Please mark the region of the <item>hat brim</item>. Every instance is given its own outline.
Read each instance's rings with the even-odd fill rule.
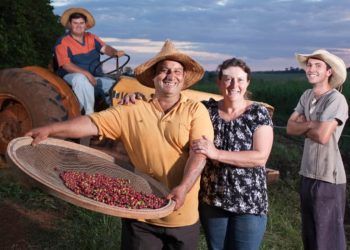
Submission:
[[[92,28],[95,24],[95,20],[93,16],[90,12],[83,8],[69,8],[71,9],[67,9],[61,16],[60,21],[62,25],[66,28],[69,28],[69,17],[74,13],[79,13],[85,15],[87,19],[86,22],[86,29],[88,29]]]
[[[332,54],[325,50],[317,50],[310,54],[295,54],[296,58],[296,59],[301,67],[305,70],[306,70],[306,65],[309,58],[315,58],[323,61],[329,65],[332,69],[332,76],[330,79],[330,85],[334,88],[336,88],[340,86],[345,82],[347,75],[346,65],[342,59]]]
[[[175,53],[170,55],[160,56],[153,58],[135,68],[135,75],[138,81],[142,84],[146,86],[154,88],[154,84],[153,80],[155,76],[155,68],[158,63],[165,60],[170,60],[178,62],[182,64],[186,73],[184,83],[183,90],[191,86],[201,80],[204,74],[204,69],[195,61],[190,57],[182,53]]]

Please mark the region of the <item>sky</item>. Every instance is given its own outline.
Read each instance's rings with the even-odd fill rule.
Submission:
[[[51,0],[55,15],[61,15],[67,8],[76,7],[84,7],[92,13],[97,24],[89,31],[97,35],[108,44],[124,51],[131,56],[129,66],[133,68],[149,59],[159,52],[166,39],[172,40],[177,49],[186,53],[196,60],[207,70],[215,70],[220,63],[229,58],[235,57],[245,60],[253,71],[278,70],[299,66],[295,60],[295,53],[310,53],[317,49],[326,49],[342,58],[348,67],[350,66],[350,0],[180,0],[88,0]]]

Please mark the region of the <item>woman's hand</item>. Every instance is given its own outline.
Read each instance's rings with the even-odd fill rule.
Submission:
[[[145,95],[139,92],[134,92],[136,93],[130,93],[124,96],[118,103],[118,104],[122,105],[135,104],[136,102],[136,100],[146,100],[146,99]]]
[[[218,160],[219,156],[219,151],[215,146],[212,141],[208,140],[205,135],[201,139],[193,140],[191,143],[191,151],[192,149],[195,153],[199,153],[204,155],[208,158],[214,160]]]

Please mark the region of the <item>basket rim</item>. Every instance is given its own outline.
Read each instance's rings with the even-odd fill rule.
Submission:
[[[168,204],[161,208],[157,209],[131,209],[108,205],[104,203],[96,201],[84,196],[76,194],[65,186],[63,189],[45,179],[45,176],[41,176],[38,171],[35,174],[28,165],[28,164],[22,161],[16,151],[22,147],[31,145],[33,138],[29,137],[19,137],[14,139],[8,144],[7,151],[9,158],[20,170],[40,184],[43,189],[49,193],[72,204],[97,212],[118,217],[140,219],[156,219],[164,217],[174,211],[175,203],[173,200],[169,200]],[[115,163],[115,158],[105,153],[89,147],[60,139],[48,138],[38,143],[42,145],[51,145],[79,151],[101,158],[108,161],[112,164],[126,172],[144,179],[152,186],[168,191],[163,185],[151,177],[145,175],[137,171],[132,172],[120,166]]]

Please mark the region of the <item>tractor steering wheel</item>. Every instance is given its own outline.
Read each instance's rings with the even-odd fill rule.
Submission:
[[[127,64],[130,60],[130,56],[126,54],[125,54],[121,57],[126,57],[125,62],[124,60],[123,64],[119,65],[119,57],[112,56],[107,58],[104,60],[99,62],[95,67],[92,72],[93,72],[93,75],[96,75],[96,71],[105,63],[110,60],[114,58],[116,59],[116,65],[115,69],[106,73],[102,73],[100,76],[104,77],[108,77],[118,81],[123,72],[123,69]]]

